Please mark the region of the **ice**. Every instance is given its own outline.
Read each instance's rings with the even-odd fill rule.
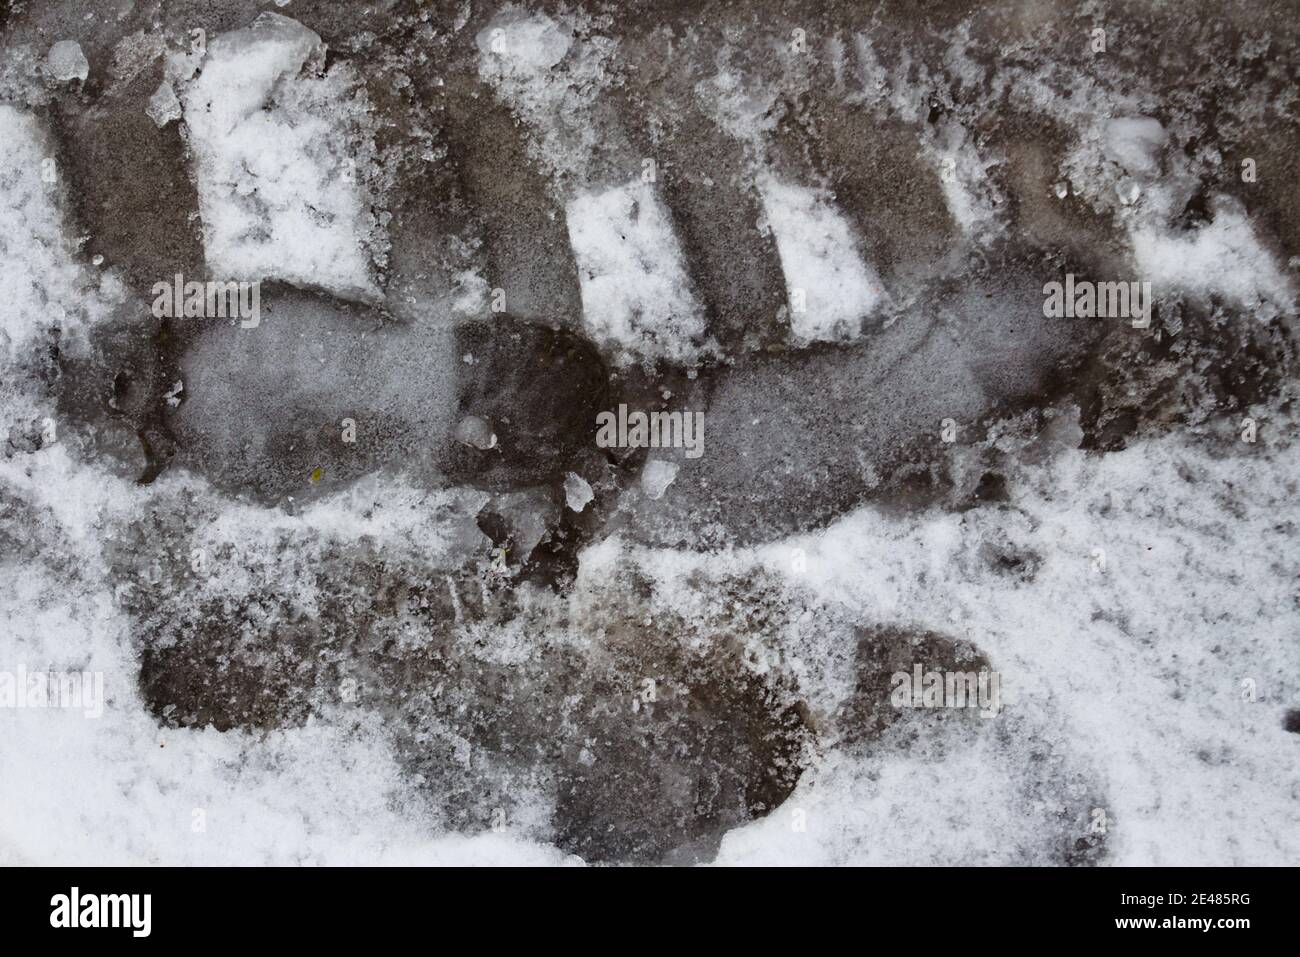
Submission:
[[[811,188],[787,184],[770,175],[759,181],[767,221],[775,236],[788,291],[791,328],[797,338],[804,341],[843,340],[857,337],[864,319],[871,315],[884,300],[884,293],[873,270],[864,263],[850,225],[827,198]]]
[[[51,46],[46,59],[46,68],[53,78],[61,82],[76,80],[86,80],[89,74],[89,64],[79,44],[74,40],[60,40]]]
[[[590,485],[583,477],[571,472],[566,475],[564,486],[567,506],[575,512],[582,512],[587,505],[592,501],[594,494]]]
[[[765,549],[773,568],[789,568],[793,546],[808,553],[802,581],[869,614],[980,635],[983,649],[1017,691],[1004,713],[1046,728],[1079,768],[1095,767],[1091,800],[1106,811],[1113,832],[1106,838],[1112,864],[1221,865],[1292,861],[1300,851],[1294,806],[1295,768],[1275,759],[1289,745],[1279,717],[1298,693],[1293,608],[1284,600],[1297,569],[1277,509],[1289,512],[1289,477],[1300,464],[1294,444],[1250,459],[1220,457],[1181,437],[1166,437],[1098,460],[1074,450],[1025,475],[1012,500],[1025,519],[1010,527],[994,513],[932,517],[910,529],[872,510],[861,511],[825,532]],[[803,782],[781,811],[727,838],[721,862],[952,863],[1010,849],[1001,839],[981,849],[971,831],[1014,831],[1035,812],[1034,800],[1008,791],[1007,761],[1023,761],[1014,751],[971,763],[937,737],[926,768],[900,756],[910,772],[879,756],[834,762]],[[998,533],[1045,560],[1029,581],[1000,579],[979,553]],[[927,782],[907,789],[906,808],[896,804],[872,768]],[[1087,833],[1089,809],[1080,805],[1068,825],[1078,836]],[[789,812],[804,807],[808,832],[792,833]],[[915,815],[915,829],[883,825],[895,814]],[[1246,699],[1242,681],[1253,677],[1261,693]],[[1247,596],[1238,585],[1245,579],[1256,583]],[[1158,504],[1148,496],[1152,487],[1163,490]],[[1250,487],[1244,499],[1230,490]],[[1196,661],[1190,672],[1175,663]]]
[[[454,3],[443,11],[396,4],[292,6],[304,22],[158,7],[156,33],[97,20],[91,56],[115,55],[102,84],[54,62],[49,21],[16,9],[4,24],[0,129],[0,667],[90,668],[105,674],[105,715],[3,713],[0,762],[0,864],[539,864],[593,861],[743,864],[1293,864],[1300,856],[1293,732],[1300,695],[1298,645],[1293,334],[1295,246],[1278,109],[1295,78],[1269,57],[1269,23],[1181,34],[1172,9],[1139,30],[1121,5],[1101,4],[1125,40],[1104,58],[1074,59],[1040,10],[1013,31],[977,15],[919,37],[907,12],[886,9],[809,38],[810,54],[789,54],[786,14],[677,27],[679,14]],[[159,167],[193,173],[204,246],[194,257],[220,278],[270,279],[263,323],[151,323],[118,247],[76,221],[137,174],[136,135],[158,142]],[[960,646],[999,671],[1006,697],[997,717],[885,714],[864,660],[912,660]],[[1039,289],[1063,272],[1153,282],[1162,320],[1140,336],[1126,324],[1041,322]],[[703,408],[713,431],[700,460],[592,448],[592,417],[625,401],[635,408]],[[404,261],[451,248],[404,316],[372,308],[384,288],[389,153],[426,243]],[[570,285],[538,287],[531,310],[475,322],[529,252]],[[508,177],[464,145],[481,105],[518,141]],[[96,447],[118,432],[168,466],[140,482]],[[498,227],[515,203],[555,225],[502,257]],[[726,297],[735,296],[744,348],[718,355]],[[196,24],[213,30],[207,53],[180,52]],[[1185,48],[1205,69],[1193,85],[1176,66]],[[1244,148],[1259,160],[1260,181],[1238,180]],[[767,337],[785,288],[790,328]],[[657,182],[637,181],[644,158],[660,159]]]
[[[215,321],[201,325],[178,369],[185,383],[185,399],[167,421],[184,445],[176,464],[202,469],[211,479],[277,498],[301,493],[314,470],[321,467],[328,486],[354,479],[385,463],[418,470],[425,467],[430,450],[454,444],[457,359],[455,338],[447,327],[434,323],[388,327],[386,342],[379,342],[380,325],[375,317],[345,303],[285,291],[263,305],[260,324],[255,330]],[[355,424],[355,442],[344,441],[344,419]]]
[[[146,111],[149,116],[160,128],[173,121],[182,118],[182,109],[173,86],[169,81],[164,80],[151,97]]]
[[[493,449],[497,443],[497,437],[493,431],[490,423],[482,417],[470,415],[460,420],[455,429],[455,439],[462,443],[481,450]]]
[[[505,522],[509,545],[508,558],[517,563],[526,560],[548,534],[554,519],[554,506],[548,499],[533,491],[497,495],[487,508],[487,512],[500,517]]]
[[[499,58],[511,69],[530,71],[546,70],[556,65],[566,55],[572,42],[572,32],[544,14],[530,14],[515,6],[501,12],[476,35],[476,42],[483,55]]]
[[[652,500],[659,500],[676,478],[680,467],[677,463],[659,459],[652,459],[646,463],[641,473],[640,484],[643,493]]]
[[[277,279],[366,301],[380,295],[371,257],[382,241],[362,187],[364,155],[357,157],[349,142],[368,143],[367,105],[354,74],[343,64],[317,77],[323,61],[325,46],[315,33],[288,17],[265,12],[250,26],[212,39],[198,75],[181,89],[185,124],[196,161],[196,175],[208,268],[224,280]]]
[[[685,364],[697,362],[707,351],[703,310],[695,298],[682,253],[667,210],[651,184],[636,181],[629,185],[580,195],[568,203],[566,218],[571,245],[578,267],[585,329],[596,342],[612,352],[617,362],[626,364],[636,359],[664,359]]]

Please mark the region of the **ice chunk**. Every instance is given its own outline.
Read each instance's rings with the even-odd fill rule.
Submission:
[[[380,295],[371,271],[369,245],[377,242],[375,221],[359,185],[355,157],[349,153],[348,141],[370,143],[366,103],[355,74],[345,65],[335,65],[323,76],[312,75],[323,66],[324,46],[318,35],[290,18],[265,12],[251,26],[213,39],[199,73],[181,92],[185,120],[196,161],[196,178],[208,265],[213,273],[227,279],[251,280],[273,278],[351,298],[372,299]]]
[[[546,492],[536,489],[498,494],[479,516],[480,527],[486,531],[494,527],[494,522],[482,523],[486,516],[500,523],[496,528],[496,533],[488,532],[496,543],[507,548],[509,561],[516,563],[526,561],[537,547],[549,534],[559,515],[559,510]]]
[[[1130,206],[1136,203],[1141,195],[1141,190],[1138,184],[1130,179],[1126,179],[1116,185],[1116,194],[1122,204],[1126,206]]]
[[[56,80],[63,82],[87,79],[89,72],[89,64],[79,44],[72,40],[62,40],[55,43],[48,52],[46,60],[46,70]]]
[[[177,97],[173,85],[168,81],[164,80],[151,97],[146,112],[156,125],[161,128],[174,120],[180,119],[182,112],[180,103]]]
[[[584,324],[595,342],[615,352],[617,361],[626,363],[631,356],[690,363],[698,360],[704,351],[705,321],[684,266],[683,253],[665,207],[650,185],[637,181],[629,185],[577,196],[566,207],[569,238],[578,266]]]
[[[488,421],[480,416],[470,415],[462,419],[457,425],[455,432],[456,440],[466,445],[482,450],[488,450],[494,448],[497,443],[497,437]]]
[[[551,68],[565,56],[572,42],[572,33],[545,14],[531,14],[513,6],[501,12],[475,37],[478,48],[484,55],[497,57],[510,66],[530,70],[543,70]]]
[[[659,459],[655,459],[647,462],[640,475],[640,483],[643,493],[652,499],[657,500],[661,498],[669,486],[674,482],[680,467],[675,463]]]
[[[589,483],[583,477],[571,472],[566,475],[564,486],[567,506],[575,512],[582,512],[595,496]]]
[[[816,189],[783,183],[769,174],[759,182],[768,223],[773,233],[787,285],[792,331],[804,341],[850,339],[860,331],[861,322],[877,308],[884,296],[876,275],[860,256],[856,239],[845,217]]]

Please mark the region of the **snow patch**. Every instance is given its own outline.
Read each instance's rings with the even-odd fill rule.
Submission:
[[[1131,173],[1147,176],[1159,173],[1159,155],[1166,138],[1165,130],[1157,120],[1149,117],[1125,117],[1110,120],[1106,124],[1104,132],[1104,144],[1108,158],[1122,166]]]
[[[885,298],[876,274],[861,258],[857,241],[847,220],[825,195],[816,189],[783,183],[768,174],[759,183],[768,225],[773,232],[787,287],[793,335],[804,341],[853,339],[860,333],[862,321],[873,313]]]
[[[532,131],[531,154],[554,175],[586,181],[592,159],[611,133],[591,115],[606,88],[615,80],[611,64],[618,42],[606,36],[577,35],[592,24],[592,19],[575,14],[556,19],[541,13],[529,13],[516,6],[507,6],[476,37],[479,75]]]
[[[578,266],[584,326],[595,341],[615,354],[616,361],[628,365],[634,358],[695,363],[709,350],[704,343],[705,321],[684,266],[684,256],[665,206],[650,185],[639,181],[602,192],[581,193],[568,204],[566,215],[570,241]]]
[[[1134,254],[1140,275],[1156,284],[1158,293],[1172,287],[1197,297],[1220,296],[1246,307],[1256,309],[1260,319],[1271,319],[1280,313],[1291,314],[1294,310],[1295,292],[1289,280],[1278,268],[1271,254],[1260,243],[1243,211],[1233,201],[1217,201],[1212,221],[1186,233],[1179,234],[1147,225],[1134,228],[1131,233]]]
[[[358,79],[347,65],[336,65],[323,76],[312,75],[322,67],[325,48],[319,36],[295,21],[275,13],[264,13],[249,27],[222,35],[209,44],[200,74],[183,89],[184,117],[196,163],[196,178],[208,266],[214,275],[235,280],[277,279],[355,299],[372,300],[380,296],[370,258],[380,244],[376,224],[359,181],[357,156],[348,144],[361,143],[363,155],[373,148],[366,117],[368,107]]]
[[[102,317],[102,302],[87,290],[89,278],[75,259],[76,247],[67,237],[60,199],[62,175],[52,140],[34,117],[11,106],[0,105],[0,300],[5,304],[0,313],[0,360],[12,360],[35,343],[55,337],[66,348],[73,342],[81,342],[87,323]]]

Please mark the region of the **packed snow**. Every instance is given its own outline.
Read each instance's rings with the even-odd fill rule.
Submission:
[[[367,202],[357,156],[347,148],[350,141],[367,142],[365,97],[346,65],[319,75],[325,51],[319,36],[288,17],[266,12],[249,27],[216,37],[209,43],[196,76],[185,85],[181,95],[186,128],[194,154],[208,268],[218,278],[246,280],[276,279],[365,301],[379,296],[373,256],[378,237],[376,219]],[[165,103],[155,109],[167,114]]]

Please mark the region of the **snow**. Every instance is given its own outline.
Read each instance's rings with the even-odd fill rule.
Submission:
[[[849,223],[828,198],[815,189],[784,183],[769,174],[759,182],[767,222],[774,235],[787,286],[792,333],[801,341],[855,339],[863,323],[886,298],[874,271],[864,263]]]
[[[43,342],[61,342],[63,349],[80,349],[87,324],[103,320],[106,307],[120,295],[111,276],[102,279],[104,295],[99,294],[77,260],[77,247],[67,236],[62,198],[64,182],[53,142],[35,116],[0,103],[0,298],[6,306],[0,313],[0,361],[13,360]]]
[[[600,192],[578,194],[567,206],[566,219],[570,242],[578,266],[584,328],[596,342],[611,352],[617,361],[625,365],[636,359],[664,359],[685,364],[696,363],[707,351],[703,311],[694,294],[681,249],[667,211],[651,184],[637,181]]]
[[[992,728],[940,729],[916,744],[887,739],[874,754],[836,756],[803,780],[781,811],[727,836],[718,863],[1032,863],[1033,821],[1047,828],[1039,793],[1024,790],[1033,766],[1028,745],[1049,728],[1067,785],[1054,793],[1084,787],[1067,823],[1074,835],[1086,835],[1094,804],[1107,812],[1109,864],[1128,865],[1282,864],[1300,854],[1300,818],[1292,798],[1300,781],[1294,763],[1276,760],[1291,744],[1281,726],[1282,713],[1300,692],[1293,582],[1300,568],[1288,535],[1300,449],[1292,443],[1255,457],[1223,457],[1172,435],[1100,459],[1076,450],[1023,475],[1007,515],[995,510],[933,516],[915,526],[863,509],[823,533],[763,549],[770,567],[785,568],[792,545],[808,551],[806,582],[821,596],[843,602],[868,620],[900,621],[975,640],[1017,693],[1003,714],[1012,726],[1001,739]],[[1044,558],[1033,581],[1007,580],[987,571],[979,549],[1002,539]],[[788,813],[806,808],[807,832],[792,832]],[[1259,700],[1243,700],[1243,680],[1258,681]],[[1104,549],[1104,571],[1096,570],[1096,548]]]
[[[1123,166],[1131,173],[1142,175],[1153,175],[1159,171],[1159,153],[1166,139],[1166,133],[1159,121],[1149,117],[1121,117],[1109,121],[1105,127],[1105,145],[1109,158]]]
[[[479,74],[530,130],[530,154],[551,177],[553,188],[565,212],[567,229],[578,272],[585,330],[618,365],[664,360],[693,365],[714,350],[706,338],[703,308],[697,300],[668,209],[651,181],[613,182],[593,172],[614,144],[623,144],[626,135],[603,109],[605,92],[617,79],[610,65],[618,41],[591,33],[592,19],[573,14],[550,16],[511,5],[498,12],[476,35]],[[640,170],[641,158],[623,163]]]
[[[631,561],[676,595],[681,614],[698,614],[705,583],[760,565],[785,585],[764,589],[797,610],[768,655],[799,675],[802,694],[830,738],[850,695],[857,628],[876,624],[932,631],[975,642],[1003,677],[1004,705],[997,718],[902,720],[868,748],[835,743],[823,749],[782,808],[727,835],[716,863],[776,865],[1044,864],[1059,861],[1062,850],[1091,835],[1104,812],[1107,864],[1201,865],[1284,864],[1300,853],[1300,814],[1293,803],[1300,772],[1276,756],[1292,746],[1281,719],[1300,693],[1294,586],[1300,562],[1290,544],[1299,449],[1289,437],[1245,456],[1223,456],[1210,437],[1166,436],[1102,458],[1075,450],[1017,472],[1006,507],[905,517],[862,507],[821,532],[744,550],[698,555],[604,543],[583,554],[583,575],[601,579]],[[990,565],[989,549],[1038,556],[1033,576],[1007,576]]]
[[[1131,439],[1123,452],[1081,452],[1073,420],[1062,448],[1006,467],[1008,500],[960,510],[853,505],[820,530],[752,547],[707,551],[644,547],[603,532],[578,554],[577,583],[557,601],[575,654],[599,640],[582,630],[584,602],[629,568],[648,579],[682,622],[722,612],[765,627],[729,631],[755,674],[788,674],[819,733],[798,786],[780,807],[723,837],[718,865],[1056,864],[1104,818],[1107,865],[1293,864],[1300,856],[1300,777],[1282,715],[1300,703],[1295,506],[1300,460],[1296,421],[1261,405],[1259,442],[1240,443],[1232,421]],[[73,440],[10,448],[0,461],[0,670],[83,670],[104,676],[106,710],[92,721],[77,710],[0,710],[0,864],[577,864],[541,838],[553,809],[537,781],[520,781],[508,828],[469,836],[450,830],[376,712],[342,708],[278,730],[171,729],[160,722],[140,693],[140,627],[125,608],[120,551],[141,526],[177,550],[221,557],[220,568],[180,597],[235,604],[261,592],[310,617],[329,584],[329,555],[365,553],[424,572],[422,587],[462,571],[492,545],[477,520],[487,506],[511,522],[515,562],[545,539],[557,489],[426,488],[404,473],[382,470],[287,510],[231,498],[197,475],[173,468],[150,486],[115,477]],[[174,53],[146,112],[160,126],[182,118],[193,156],[208,268],[223,279],[276,279],[364,302],[381,296],[384,242],[368,177],[376,119],[353,67],[324,68],[321,37],[292,19],[268,14],[210,42],[206,55]],[[478,73],[528,126],[563,207],[582,294],[582,329],[617,363],[698,365],[714,351],[670,209],[653,183],[603,181],[591,162],[612,127],[594,112],[616,81],[617,24],[506,6],[475,37]],[[1295,313],[1295,288],[1270,239],[1237,201],[1216,196],[1207,223],[1172,227],[1205,170],[1183,155],[1177,110],[1153,110],[1147,92],[1076,82],[1066,98],[1054,66],[1010,66],[992,78],[962,53],[959,35],[946,59],[952,70],[1017,108],[1047,113],[1075,138],[1044,172],[1061,205],[1087,202],[1131,242],[1132,269],[1158,293],[1240,308],[1260,322]],[[280,390],[366,391],[383,410],[404,408],[414,387],[425,404],[425,444],[456,438],[486,452],[497,446],[491,421],[454,415],[457,356],[447,330],[381,328],[345,342],[347,315],[313,319],[317,305],[296,303],[249,338],[206,333],[188,348],[160,400],[197,419],[222,458],[267,438],[253,427],[278,415]],[[52,398],[22,367],[53,348],[75,357],[126,296],[117,277],[85,268],[70,218],[54,141],[36,115],[0,104],[0,427],[55,413]],[[762,148],[800,79],[792,66],[757,81],[720,53],[713,78],[693,86],[729,136],[742,140],[791,300],[793,344],[851,341],[890,301],[831,191],[775,175]],[[861,634],[880,627],[973,643],[1003,678],[1003,708],[994,719],[908,714],[870,742],[851,741]],[[966,240],[996,236],[1001,214],[989,171],[1000,164],[951,116],[917,134]],[[863,36],[833,44],[835,74],[862,108],[890,109],[917,125],[930,74],[904,50],[887,67]],[[649,512],[678,478],[678,464],[655,457],[620,491],[575,472],[563,475],[563,505],[593,526],[617,491]],[[471,635],[482,660],[511,667],[529,659],[538,620],[522,614]],[[85,54],[69,40],[48,51],[46,75],[65,82],[89,77]],[[481,311],[489,283],[472,269],[451,280],[452,312]],[[771,443],[815,443],[816,435],[784,435],[771,415]],[[737,417],[768,400],[736,390]],[[519,603],[546,601],[520,585]]]
[[[618,42],[609,36],[591,35],[592,19],[578,14],[565,14],[555,18],[508,4],[476,36],[479,76],[496,90],[498,97],[512,108],[534,135],[529,148],[536,159],[559,181],[570,178],[579,183],[588,183],[592,160],[611,133],[592,117],[607,89],[617,81],[611,65]],[[579,30],[587,34],[578,40]]]
[[[161,729],[139,697],[132,627],[108,589],[102,545],[114,523],[147,504],[150,496],[208,495],[204,488],[171,481],[152,491],[87,470],[57,447],[34,454],[25,462],[0,464],[0,493],[19,494],[37,508],[29,533],[60,544],[63,553],[20,564],[6,555],[0,592],[0,667],[11,671],[19,662],[49,670],[83,669],[103,674],[107,703],[102,717],[91,721],[78,710],[5,710],[0,754],[0,856],[52,865],[93,861],[101,865],[191,864],[564,864],[565,855],[508,833],[432,836],[412,810],[416,797],[375,719],[262,733]],[[293,568],[276,565],[277,533],[289,528],[355,538],[391,532],[432,557],[448,549],[437,540],[446,512],[425,494],[372,486],[317,505],[304,516],[269,519],[264,510],[229,508],[194,540],[215,555],[221,538],[252,563],[231,565],[249,576],[211,576],[213,591],[235,594],[276,574],[293,576]],[[362,503],[372,496],[374,517],[358,526]],[[50,747],[58,748],[59,761],[49,760]]]
[[[946,124],[940,139],[927,145],[924,154],[936,170],[947,207],[952,217],[965,236],[981,244],[987,244],[1005,232],[999,216],[1000,198],[993,185],[990,170],[995,164],[991,159],[981,155],[974,146],[966,130],[955,123]]]
[[[364,95],[346,65],[336,66],[323,76],[312,75],[322,65],[325,47],[317,35],[288,17],[265,12],[250,26],[212,39],[198,75],[182,88],[184,119],[196,163],[195,174],[204,229],[205,252],[210,272],[224,280],[276,279],[358,300],[374,300],[380,295],[371,258],[380,239],[356,169],[358,160],[348,143],[369,141]]]
[[[698,83],[695,88],[696,94],[722,129],[737,140],[760,142],[762,137],[776,129],[778,113],[774,108],[779,96],[779,89],[747,81],[746,77],[734,69],[721,68],[715,75]]]
[[[1272,254],[1262,246],[1240,205],[1225,198],[1216,202],[1212,221],[1182,233],[1147,225],[1136,227],[1131,233],[1135,261],[1140,275],[1156,283],[1156,293],[1182,292],[1203,300],[1212,295],[1224,298],[1238,305],[1255,308],[1260,319],[1269,319],[1281,313],[1295,314],[1295,287],[1278,267]]]
[[[42,164],[49,157],[53,164],[44,168],[56,170],[47,140],[36,119],[10,106],[0,106],[0,293],[6,305],[0,318],[6,352],[11,355],[54,326],[57,309],[65,313],[71,306],[78,275],[69,244],[64,239],[60,212],[55,199],[56,185],[42,182]]]

